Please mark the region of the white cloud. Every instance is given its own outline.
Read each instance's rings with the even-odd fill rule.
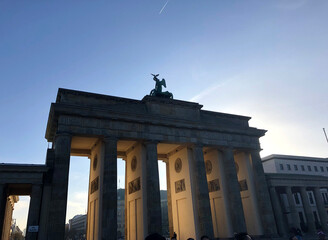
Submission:
[[[238,77],[236,76],[231,78],[230,78],[226,80],[220,82],[220,83],[213,86],[211,86],[203,90],[198,94],[191,98],[189,101],[193,102],[197,102],[213,94],[217,92],[215,91],[222,87],[226,85],[227,83],[238,79]]]

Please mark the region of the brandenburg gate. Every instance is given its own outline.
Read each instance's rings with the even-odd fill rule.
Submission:
[[[248,126],[249,117],[202,110],[201,104],[157,96],[146,96],[141,100],[136,100],[65,89],[59,89],[56,102],[51,104],[45,138],[52,143],[52,148],[47,151],[46,164],[30,172],[38,171],[39,180],[29,183],[27,179],[24,184],[30,188],[31,203],[28,224],[38,226],[38,232],[32,234],[27,231],[27,239],[64,240],[70,156],[87,156],[90,160],[90,174],[88,203],[87,240],[109,239],[117,240],[117,159],[122,158],[125,162],[125,236],[127,240],[142,240],[150,233],[161,232],[161,211],[158,164],[158,160],[164,161],[166,165],[169,220],[170,234],[176,233],[178,240],[185,240],[189,238],[199,239],[203,235],[207,235],[211,238],[233,238],[235,232],[247,232],[256,237],[276,236],[277,231],[265,177],[259,153],[260,149],[259,139],[266,131]],[[8,187],[15,188],[20,180],[11,181],[0,177],[1,203],[8,192]],[[4,217],[5,207],[1,206],[0,217]],[[16,172],[18,168],[5,171]]]

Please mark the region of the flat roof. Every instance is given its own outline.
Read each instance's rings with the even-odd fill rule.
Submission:
[[[327,162],[328,164],[328,158],[312,157],[305,156],[287,155],[273,154],[262,158],[262,162],[264,162],[272,160],[279,160],[277,159],[284,160],[290,160],[305,161],[309,161],[316,162],[314,161],[321,162]]]

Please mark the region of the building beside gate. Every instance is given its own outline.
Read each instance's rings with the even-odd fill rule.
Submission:
[[[312,234],[316,233],[317,229],[322,229],[328,233],[328,190],[328,158],[322,158],[282,155],[271,155],[262,159],[263,166],[266,173],[267,182],[276,219],[278,229],[281,235],[288,236],[290,227],[299,228],[306,232]]]
[[[46,164],[38,166],[34,165],[0,166],[0,220],[5,215],[4,199],[11,194],[21,195],[23,193],[31,196],[27,229],[39,229],[32,232],[27,231],[26,239],[37,239],[62,240],[65,232],[65,224],[70,156],[84,156],[90,159],[90,174],[87,222],[87,239],[117,239],[117,158],[125,160],[125,231],[126,240],[142,240],[150,233],[161,232],[162,222],[158,167],[158,160],[166,162],[167,184],[167,202],[169,229],[171,236],[175,231],[180,239],[194,238],[199,239],[203,234],[213,238],[232,238],[235,232],[249,232],[252,236],[267,237],[277,236],[277,231],[264,171],[259,153],[261,149],[259,139],[266,131],[248,126],[249,117],[202,110],[201,104],[146,95],[142,100],[136,100],[65,89],[59,89],[56,101],[51,105],[45,138],[53,147],[47,151]],[[0,221],[2,230],[3,220]]]
[[[78,214],[80,215],[76,215],[71,219],[69,221],[69,231],[72,231],[76,233],[77,234],[84,234],[86,233],[87,219],[87,215],[85,214]]]

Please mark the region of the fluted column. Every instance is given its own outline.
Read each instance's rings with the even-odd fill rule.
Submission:
[[[193,170],[195,190],[196,204],[196,215],[198,216],[199,226],[199,236],[206,235],[210,237],[210,239],[214,237],[212,219],[208,188],[206,173],[202,145],[198,144],[192,145],[193,159]]]
[[[6,209],[7,197],[5,189],[5,184],[0,184],[0,237],[1,237],[3,233],[3,229],[5,213]]]
[[[251,153],[251,159],[254,177],[255,186],[256,190],[256,194],[258,205],[259,210],[263,226],[265,235],[269,235],[271,236],[277,234],[277,231],[271,203],[267,185],[265,176],[261,159],[258,150],[252,150]]]
[[[124,225],[125,227],[124,232],[125,230],[124,239],[128,239],[128,221],[127,217],[128,213],[128,200],[127,202],[128,194],[128,190],[127,169],[127,158],[123,159],[125,160],[125,204],[124,208],[125,207],[124,211],[125,215],[124,218],[125,216],[125,225]]]
[[[327,211],[326,211],[320,191],[320,189],[319,187],[315,187],[313,190],[314,195],[317,208],[320,219],[322,230],[325,230],[323,231],[328,232],[328,228],[327,223],[328,219],[327,215]]]
[[[278,230],[279,234],[282,236],[288,236],[288,231],[287,227],[285,223],[285,219],[282,210],[278,194],[275,187],[271,186],[273,187],[270,187],[270,192],[271,200],[273,208],[273,212],[275,217]]]
[[[291,187],[287,186],[285,190],[286,190],[287,197],[291,214],[292,218],[290,218],[294,221],[293,224],[295,224],[291,227],[300,228],[300,222],[299,217],[297,212],[295,203],[292,192]]]
[[[146,196],[147,200],[147,216],[148,234],[155,233],[161,233],[162,229],[161,207],[160,196],[160,189],[159,178],[158,165],[157,146],[157,142],[152,141],[144,142],[146,150],[146,188],[147,192]]]
[[[314,218],[310,204],[307,193],[305,187],[301,187],[300,190],[300,192],[302,199],[303,206],[307,221],[308,228],[310,233],[315,233],[316,231],[315,223]]]
[[[54,147],[55,149],[55,158],[53,170],[52,185],[51,201],[48,222],[48,240],[60,240],[64,239],[65,231],[65,223],[67,203],[68,182],[69,174],[70,157],[71,143],[71,135],[66,133],[57,133],[55,137]]]
[[[320,188],[319,187],[315,187],[313,190],[315,198],[316,205],[317,207],[317,211],[319,215],[321,224],[323,230],[327,233],[328,231],[327,220],[328,222],[327,212],[325,208],[322,196],[320,192]]]
[[[102,210],[101,219],[101,239],[106,240],[117,240],[117,139],[109,137],[105,137],[103,142],[104,146],[104,157],[103,168],[102,197],[102,203],[101,212]]]
[[[170,236],[173,236],[174,231],[173,224],[173,217],[172,206],[171,189],[170,174],[170,170],[169,161],[166,161],[166,169],[167,187],[167,198],[168,210],[168,214],[169,230]]]
[[[240,194],[240,189],[238,181],[234,159],[233,151],[231,148],[227,148],[222,151],[223,155],[223,164],[225,173],[226,181],[229,186],[226,186],[227,192],[228,197],[229,207],[233,229],[234,232],[247,232],[241,197]]]
[[[26,234],[26,240],[36,240],[38,237],[38,232],[29,232],[28,230],[30,226],[39,226],[40,211],[41,207],[42,195],[42,186],[40,185],[33,185],[31,194],[29,210],[28,215],[27,225]]]

